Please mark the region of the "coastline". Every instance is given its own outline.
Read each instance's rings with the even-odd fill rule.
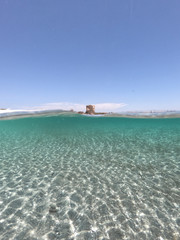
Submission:
[[[138,113],[133,115],[131,114],[107,114],[106,117],[114,117],[129,118],[145,119],[155,119],[170,118],[180,118],[180,113],[174,114],[175,113],[171,114],[165,114],[167,113],[159,114],[147,114],[149,115],[142,114],[138,114]]]
[[[91,117],[107,117],[126,118],[145,119],[159,119],[166,118],[164,119],[171,118],[180,118],[180,112],[166,112],[146,113],[142,112],[128,113],[113,113],[101,114],[96,113],[95,115],[84,114],[80,114],[77,112],[68,111],[62,110],[10,110],[6,109],[8,110],[0,110],[0,120],[6,120],[22,118],[35,117],[47,116],[47,117],[51,116],[62,115],[62,114],[67,115]]]
[[[60,110],[36,110],[38,111],[30,110],[8,110],[5,112],[0,111],[0,120],[7,120],[23,118],[34,117],[49,116],[53,116],[65,114],[68,115],[72,114],[74,113],[70,111]]]

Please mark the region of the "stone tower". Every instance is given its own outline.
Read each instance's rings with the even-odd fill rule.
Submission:
[[[91,115],[95,114],[95,105],[86,105],[86,114],[91,114]]]

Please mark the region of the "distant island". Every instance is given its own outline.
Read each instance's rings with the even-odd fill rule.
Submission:
[[[81,114],[96,115],[104,115],[109,113],[106,112],[100,112],[96,113],[95,110],[95,105],[86,105],[86,112],[80,111],[77,113]]]

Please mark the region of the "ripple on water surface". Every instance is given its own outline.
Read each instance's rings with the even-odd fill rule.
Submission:
[[[0,239],[32,240],[57,239],[79,240],[84,239],[101,239],[105,240],[134,239],[143,239],[176,240],[180,239],[180,119],[133,119],[111,118],[90,118],[79,116],[54,116],[0,121]]]

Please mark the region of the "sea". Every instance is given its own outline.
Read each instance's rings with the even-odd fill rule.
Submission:
[[[58,239],[73,240],[157,240],[180,240],[180,118],[134,118],[103,116],[90,117],[72,113],[62,113],[54,115],[32,116],[18,118],[4,119],[0,120],[0,240],[54,240]]]

